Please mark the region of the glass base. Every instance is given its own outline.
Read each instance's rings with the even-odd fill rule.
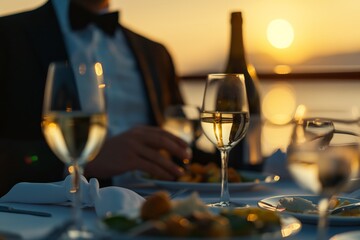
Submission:
[[[85,239],[98,239],[98,238],[95,233],[91,232],[87,230],[82,230],[68,229],[68,230],[64,232],[64,233],[60,235],[59,239],[63,240],[72,239],[80,239],[78,240]]]
[[[206,205],[209,207],[222,208],[244,208],[251,207],[247,204],[243,203],[227,202],[218,202],[214,203],[210,203]]]
[[[69,240],[73,240],[74,239],[78,240],[93,239],[101,239],[105,237],[106,235],[105,233],[101,233],[101,231],[92,231],[88,229],[84,229],[86,228],[80,230],[76,228],[76,227],[73,223],[73,221],[68,221],[57,227],[47,235],[45,239]]]

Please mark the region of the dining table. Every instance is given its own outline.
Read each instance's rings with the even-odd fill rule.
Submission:
[[[48,239],[49,234],[59,227],[70,218],[72,209],[68,206],[53,204],[42,204],[12,203],[0,203],[4,206],[9,206],[19,209],[45,212],[51,214],[51,217],[37,216],[25,214],[18,214],[6,212],[0,212],[0,239]],[[306,195],[311,193],[301,188],[292,180],[284,178],[277,181],[264,184],[253,184],[244,189],[241,186],[238,190],[231,187],[230,192],[231,201],[238,203],[245,203],[251,206],[258,207],[258,202],[263,199],[276,196],[283,196]],[[118,187],[130,189],[145,197],[162,190],[168,191],[174,200],[188,197],[192,192],[196,191],[201,200],[206,203],[217,201],[220,193],[220,189],[215,191],[197,191],[194,188],[189,191],[180,191],[176,189],[167,189],[162,185],[155,184],[151,181],[147,182],[143,181],[139,182],[132,180],[132,174],[127,173],[124,177],[123,185]],[[300,231],[297,232],[286,238],[290,240],[295,239],[316,239],[316,234],[317,230],[316,223],[310,223],[302,222]],[[91,229],[98,229],[103,227],[101,220],[97,216],[94,208],[88,207],[83,209],[83,219],[85,226]],[[330,225],[328,231],[328,239],[337,234],[358,230],[360,225],[360,220],[358,224],[341,224],[338,226]],[[343,193],[344,196],[349,193]]]

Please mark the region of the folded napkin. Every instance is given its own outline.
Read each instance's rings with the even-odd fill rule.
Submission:
[[[141,206],[145,199],[133,191],[125,188],[112,186],[110,187],[99,188],[99,183],[97,179],[93,178],[88,182],[84,176],[81,176],[81,181],[82,203],[84,207],[94,207],[96,212],[99,217],[103,217],[110,212],[114,213],[126,209],[137,209]],[[7,202],[23,203],[42,204],[70,204],[73,198],[73,194],[70,191],[72,183],[72,176],[70,175],[65,178],[65,181],[49,183],[38,183],[22,182],[15,185],[7,194],[0,198],[0,203]]]

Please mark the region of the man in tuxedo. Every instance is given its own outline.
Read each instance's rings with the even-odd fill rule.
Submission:
[[[0,17],[0,78],[2,91],[0,95],[0,103],[2,114],[0,121],[0,196],[7,192],[14,184],[21,181],[46,182],[62,180],[65,172],[63,164],[54,155],[45,142],[41,128],[41,114],[47,70],[50,63],[56,61],[75,62],[80,53],[89,60],[96,60],[103,64],[105,78],[111,85],[107,90],[107,104],[109,124],[107,140],[98,156],[85,167],[85,176],[98,178],[102,184],[117,184],[117,175],[133,170],[142,170],[165,180],[175,179],[183,173],[180,168],[161,153],[164,149],[175,159],[191,158],[185,142],[161,129],[164,109],[170,105],[183,103],[178,84],[178,78],[170,55],[164,46],[132,31],[118,22],[118,12],[108,12],[109,0],[49,0],[44,5],[31,11]],[[203,163],[220,160],[219,154],[210,154],[194,149],[194,160]],[[243,143],[241,142],[231,151],[233,166],[242,167]]]
[[[0,195],[4,194],[17,182],[24,181],[45,182],[61,180],[64,176],[63,164],[54,156],[44,140],[41,128],[41,114],[47,70],[50,63],[56,61],[75,61],[73,55],[79,52],[102,63],[105,77],[112,84],[107,90],[109,127],[107,140],[97,158],[86,166],[85,176],[96,177],[101,180],[108,180],[119,174],[132,170],[138,169],[168,180],[176,178],[182,174],[178,166],[164,157],[160,152],[161,148],[168,151],[171,155],[179,159],[191,157],[186,150],[187,146],[182,140],[160,129],[163,119],[163,111],[168,105],[183,103],[178,86],[178,81],[171,57],[164,46],[134,32],[118,23],[118,13],[108,13],[109,0],[50,0],[37,9],[0,18],[0,78],[2,89],[0,96],[2,115],[0,119]]]

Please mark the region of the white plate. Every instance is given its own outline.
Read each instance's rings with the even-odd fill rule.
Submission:
[[[342,234],[337,234],[330,238],[330,240],[356,240],[360,239],[360,231],[349,231],[351,232],[340,233]]]
[[[282,196],[276,196],[263,199],[258,202],[258,205],[260,208],[267,209],[272,211],[276,211],[276,209],[270,206],[276,206],[281,198],[286,197],[300,197],[309,200],[315,204],[318,202],[319,198],[318,196],[310,195],[286,195]],[[352,225],[360,225],[360,217],[340,216],[335,216],[329,215],[329,224],[333,226]],[[298,213],[291,212],[285,210],[280,213],[285,213],[293,216],[297,218],[304,223],[317,224],[318,220],[318,215],[314,214]],[[338,199],[343,200],[347,200],[351,203],[359,202],[359,200],[350,198],[342,197],[337,197]]]
[[[192,183],[186,182],[166,181],[150,179],[143,174],[139,172],[136,173],[136,178],[141,181],[154,183],[156,185],[165,189],[172,190],[186,189],[200,191],[220,191],[221,186],[220,183]],[[229,191],[244,191],[252,188],[259,185],[264,185],[271,184],[277,182],[280,178],[279,176],[275,175],[257,172],[249,171],[238,171],[244,178],[250,179],[254,179],[254,181],[248,182],[233,183],[229,183]]]

